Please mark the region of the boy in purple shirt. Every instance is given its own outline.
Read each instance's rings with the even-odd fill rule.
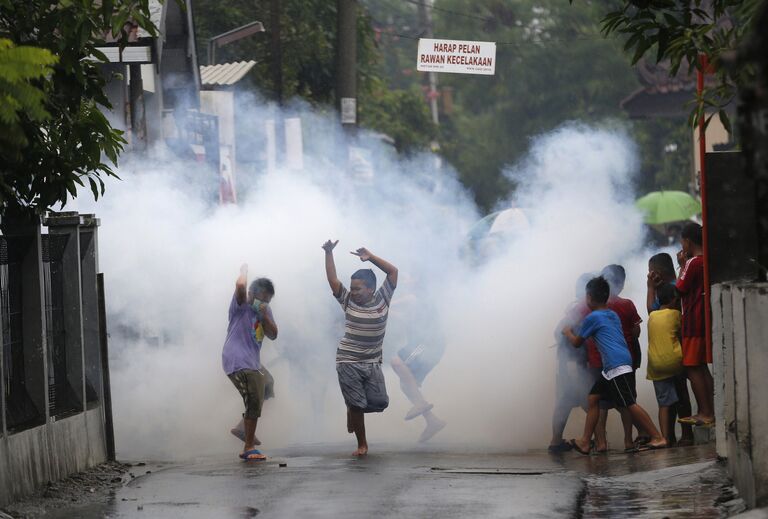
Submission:
[[[243,416],[244,430],[244,448],[240,456],[243,460],[262,460],[267,458],[256,447],[255,431],[265,395],[265,389],[270,377],[261,366],[260,357],[261,344],[264,336],[274,340],[278,331],[269,304],[274,295],[274,286],[268,278],[260,278],[252,282],[246,292],[248,267],[245,263],[241,268],[229,309],[229,321],[227,334],[222,353],[222,365],[225,372],[240,393],[244,401],[245,411]]]

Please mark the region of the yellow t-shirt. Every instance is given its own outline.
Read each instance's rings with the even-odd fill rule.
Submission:
[[[674,309],[661,309],[650,313],[648,321],[648,334],[649,339],[648,356],[647,379],[652,380],[662,380],[677,375],[682,369],[682,351],[679,337],[681,328],[681,311]]]

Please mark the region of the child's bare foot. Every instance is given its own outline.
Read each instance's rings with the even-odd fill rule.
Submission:
[[[649,441],[646,445],[649,449],[660,449],[668,447],[668,442],[664,439],[660,439],[658,440],[653,440]]]
[[[607,442],[596,442],[595,447],[595,451],[598,453],[606,453],[608,450],[607,446]]]
[[[358,457],[366,456],[368,452],[368,449],[367,444],[366,446],[358,447],[358,449],[352,453],[353,456]]]

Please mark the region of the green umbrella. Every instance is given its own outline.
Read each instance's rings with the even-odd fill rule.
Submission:
[[[655,191],[647,194],[636,201],[635,206],[645,213],[645,223],[650,224],[661,224],[670,222],[687,220],[696,215],[701,213],[701,205],[699,201],[686,192],[678,191]]]

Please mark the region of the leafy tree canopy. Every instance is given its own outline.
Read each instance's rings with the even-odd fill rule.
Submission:
[[[77,195],[77,186],[88,182],[95,198],[104,191],[103,176],[114,175],[113,167],[125,143],[121,133],[110,125],[99,108],[111,108],[104,91],[105,81],[98,64],[107,59],[96,49],[109,33],[125,42],[133,21],[151,32],[155,30],[150,21],[148,0],[0,0],[0,37],[5,41],[0,48],[0,78],[0,111],[3,128],[0,168],[0,212],[42,213],[54,205]]]
[[[736,96],[737,88],[753,80],[755,72],[752,66],[734,67],[724,66],[724,60],[738,48],[746,35],[754,29],[755,16],[760,4],[758,0],[626,0],[617,8],[607,13],[602,20],[603,32],[607,35],[618,33],[625,39],[624,49],[632,54],[632,64],[644,57],[657,61],[669,60],[671,64],[671,74],[675,75],[682,66],[690,71],[695,68],[715,74],[716,84],[707,86],[702,96],[697,97],[691,116],[691,123],[708,114],[706,123],[717,112],[726,127],[730,131],[729,119],[725,108]]]

